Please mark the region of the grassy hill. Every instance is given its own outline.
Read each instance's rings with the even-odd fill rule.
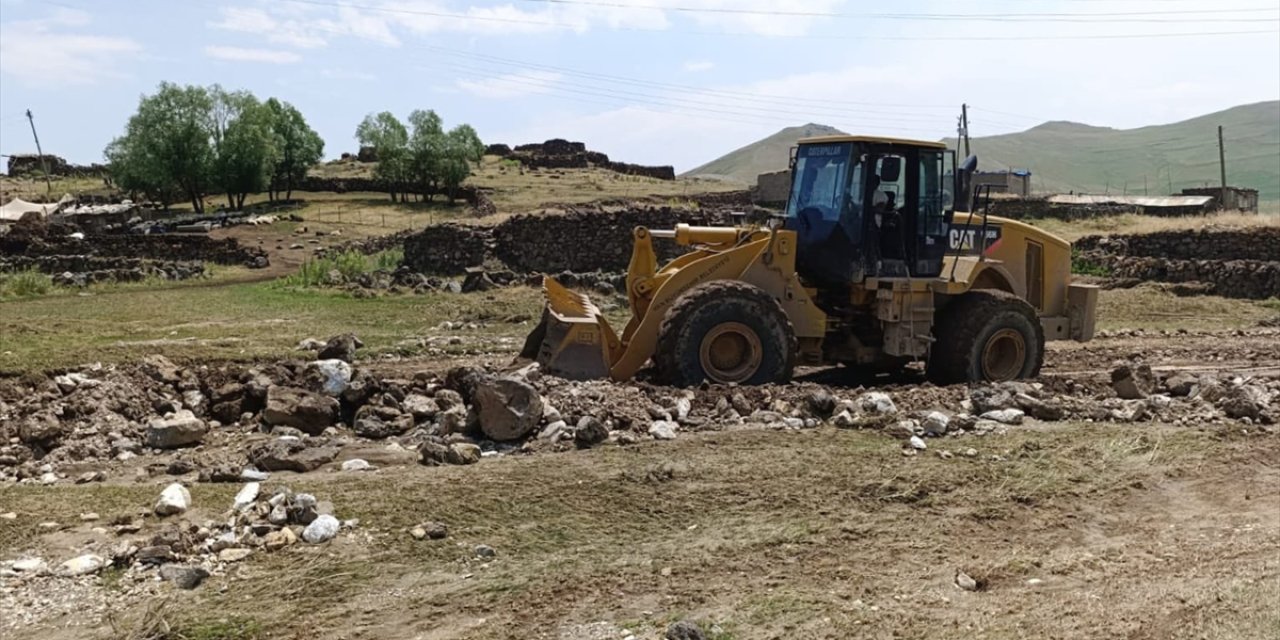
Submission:
[[[1231,185],[1259,189],[1261,200],[1280,200],[1280,100],[1240,106],[1176,123],[1121,130],[1069,122],[1048,122],[1023,132],[972,139],[972,151],[979,156],[979,169],[1028,168],[1033,172],[1033,190],[1052,192],[1122,193],[1143,194],[1145,177],[1147,193],[1161,196],[1188,187],[1213,186],[1220,183],[1217,142],[1217,125],[1224,126],[1228,181]],[[954,149],[955,139],[946,140]]]
[[[697,177],[729,179],[754,185],[758,174],[786,169],[788,164],[790,148],[794,146],[797,140],[805,137],[840,134],[844,132],[829,126],[811,123],[801,126],[784,128],[777,133],[731,152],[717,159],[684,173],[682,177]]]
[[[1225,127],[1228,180],[1231,185],[1259,189],[1261,200],[1280,201],[1280,100],[1240,106],[1177,123],[1122,130],[1061,121],[1048,122],[1023,132],[972,139],[972,151],[980,156],[979,170],[1026,168],[1033,172],[1034,191],[1143,194],[1145,177],[1147,194],[1160,195],[1180,192],[1182,188],[1219,184],[1217,125]],[[757,174],[786,168],[789,150],[798,138],[840,132],[830,126],[812,124],[787,128],[688,172],[686,176],[725,177],[753,184]],[[954,149],[954,138],[945,141]]]

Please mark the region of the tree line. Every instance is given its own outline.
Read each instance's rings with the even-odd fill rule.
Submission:
[[[323,159],[324,142],[295,106],[275,98],[261,101],[248,91],[229,91],[219,86],[182,86],[165,82],[152,95],[142,96],[137,112],[128,120],[124,133],[104,149],[111,176],[120,189],[141,194],[165,206],[187,199],[197,213],[204,213],[206,195],[224,193],[230,209],[241,209],[248,194],[267,192],[271,200],[291,199],[293,190],[305,179],[308,170]],[[388,112],[368,115],[355,131],[358,142],[374,148],[379,160],[374,176],[388,183],[392,200],[405,201],[410,190],[426,194],[446,192],[452,200],[457,188],[471,173],[471,163],[480,161],[485,147],[471,126],[463,124],[445,132],[441,118],[432,111],[415,110],[409,117],[412,132]]]
[[[481,161],[485,148],[472,126],[463,123],[446,132],[441,118],[432,110],[414,110],[408,118],[411,130],[389,112],[368,115],[357,128],[356,137],[360,144],[373,149],[378,161],[374,176],[389,184],[392,201],[406,201],[410,192],[422,194],[431,202],[434,193],[444,192],[453,200],[457,189],[471,173],[471,163]]]

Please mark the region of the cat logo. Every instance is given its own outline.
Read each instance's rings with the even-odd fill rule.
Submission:
[[[988,223],[985,228],[985,237],[983,233],[984,229],[981,225],[971,225],[967,228],[963,225],[952,225],[949,230],[949,249],[951,253],[962,255],[977,255],[991,251],[999,244],[1002,236],[1001,225]]]

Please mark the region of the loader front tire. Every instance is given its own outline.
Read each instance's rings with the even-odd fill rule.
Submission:
[[[1045,340],[1043,330],[1034,308],[1024,300],[1013,294],[997,290],[976,290],[964,294],[943,309],[935,323],[933,344],[927,370],[930,379],[937,384],[950,384],[987,381],[992,382],[1035,377],[1043,366]]]
[[[794,368],[796,341],[793,328],[779,303],[762,289],[747,283],[735,281],[714,281],[697,286],[681,295],[667,312],[660,327],[654,360],[659,376],[664,382],[677,386],[691,386],[707,381],[715,383],[760,384],[789,381]]]

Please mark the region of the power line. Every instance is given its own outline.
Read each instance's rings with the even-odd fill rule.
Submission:
[[[530,3],[553,5],[588,6],[648,11],[668,11],[682,13],[697,13],[854,19],[919,20],[1004,20],[1054,18],[1118,18],[1175,15],[1234,14],[1278,11],[1277,7],[1221,9],[1167,10],[1118,12],[1012,12],[990,13],[930,13],[828,12],[771,10],[718,7],[696,7],[665,5],[641,5],[601,0],[519,0]],[[1202,22],[1208,20],[1203,18],[1193,18],[1187,21]],[[1247,19],[1232,18],[1228,21],[1252,21]]]
[[[1280,33],[1280,30],[1240,30],[1236,31],[1208,31],[1149,34],[1098,34],[1039,36],[843,36],[788,34],[769,35],[770,38],[803,38],[809,40],[910,41],[1014,41],[1139,39],[1269,34]],[[585,25],[540,20],[452,13],[417,9],[394,8],[332,2],[321,0],[277,0],[281,2],[337,8],[346,8],[393,14],[426,16],[457,20],[531,25],[549,28],[580,30]],[[723,31],[705,32],[676,31],[665,29],[617,26],[612,28],[617,30],[643,32],[655,32],[702,36],[734,36],[761,37],[760,34]],[[1252,23],[1272,21],[1258,19],[1247,21]]]

